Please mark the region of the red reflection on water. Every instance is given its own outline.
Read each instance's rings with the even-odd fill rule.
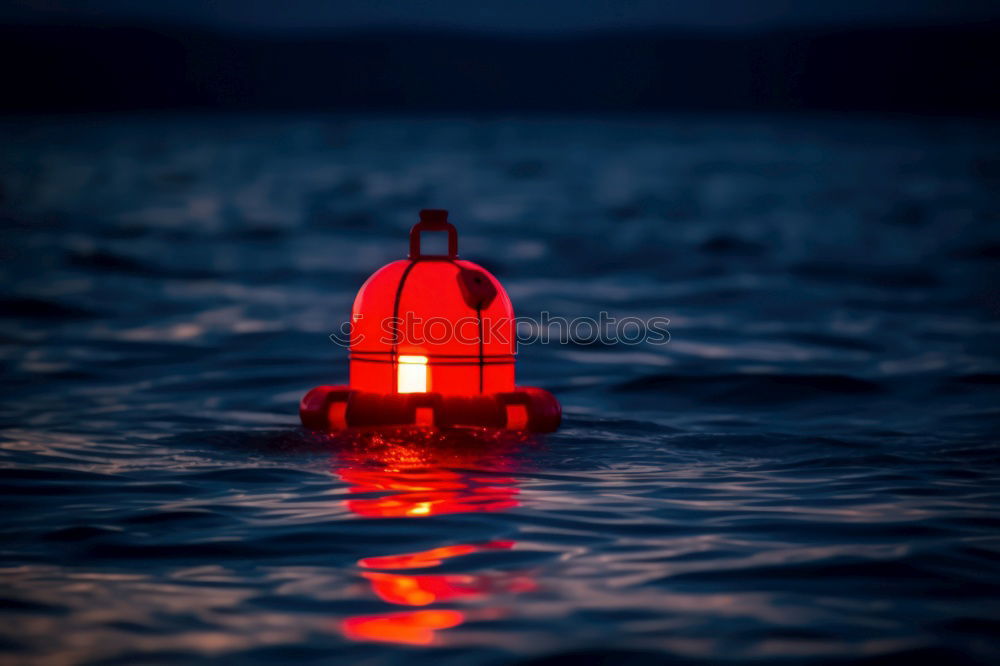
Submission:
[[[417,474],[396,470],[380,470],[344,469],[339,471],[341,478],[351,484],[351,491],[355,493],[390,493],[379,497],[351,499],[346,502],[348,509],[354,513],[367,517],[424,517],[444,514],[502,510],[518,506],[515,497],[518,491],[513,485],[513,479],[493,477],[485,478],[468,477],[445,469],[422,469]]]
[[[515,542],[507,540],[494,540],[480,545],[468,544],[462,544],[442,547],[420,552],[367,558],[360,560],[359,565],[366,568],[383,569],[411,569],[438,566],[446,559],[457,556],[469,554],[484,550],[497,549],[511,549]]]
[[[525,576],[470,574],[404,574],[370,571],[362,574],[371,584],[376,595],[387,602],[411,606],[419,606],[466,597],[480,597],[499,592],[524,592],[535,588],[534,582]],[[482,544],[464,544],[403,555],[369,558],[359,561],[360,566],[371,568],[403,569],[436,566],[445,559],[487,550],[510,549],[515,543],[510,541],[495,541]]]
[[[452,610],[421,610],[416,611],[367,616],[358,616],[345,619],[341,625],[344,636],[356,640],[373,640],[415,645],[427,645],[432,643],[435,637],[435,631],[460,625],[464,620],[464,616],[461,612]]]
[[[337,475],[349,484],[352,493],[374,496],[346,499],[345,504],[352,513],[368,518],[428,517],[446,514],[501,511],[518,506],[516,481],[507,475],[461,472],[453,468],[489,469],[491,473],[509,471],[511,447],[524,442],[521,436],[478,431],[455,433],[415,430],[359,435],[340,451]],[[450,559],[487,551],[508,550],[516,546],[514,541],[496,540],[483,543],[454,544],[417,552],[367,557],[357,561],[374,594],[385,602],[410,607],[420,607],[443,602],[482,599],[497,593],[518,593],[536,588],[529,576],[508,574],[408,573],[412,570],[435,568]],[[438,630],[456,627],[469,619],[470,612],[452,609],[425,609],[345,618],[340,626],[344,636],[356,640],[372,640],[414,645],[432,644]],[[483,610],[471,611],[475,617],[494,617],[499,611]]]

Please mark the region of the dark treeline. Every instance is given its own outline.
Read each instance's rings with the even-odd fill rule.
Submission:
[[[255,37],[182,28],[47,26],[0,27],[0,51],[5,61],[2,112],[163,109],[464,111],[540,110],[545,111],[760,110],[858,110],[992,114],[999,111],[1000,24],[979,26],[807,29],[750,34],[643,32],[526,37],[464,33],[395,32]]]

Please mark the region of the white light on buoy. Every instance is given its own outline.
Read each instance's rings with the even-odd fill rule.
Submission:
[[[398,393],[426,393],[428,389],[427,382],[427,368],[428,358],[423,356],[400,355],[398,359],[398,380],[397,387]]]

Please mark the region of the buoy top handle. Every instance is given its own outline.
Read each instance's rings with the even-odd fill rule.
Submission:
[[[458,251],[457,230],[448,220],[448,211],[441,209],[424,209],[420,211],[420,221],[411,228],[410,235],[410,247],[409,256],[411,260],[430,257],[440,258],[446,255],[425,255],[421,253],[420,233],[425,231],[448,232],[448,251],[447,258],[458,258]]]

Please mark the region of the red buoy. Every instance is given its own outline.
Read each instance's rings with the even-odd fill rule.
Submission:
[[[561,406],[552,394],[540,388],[515,386],[516,331],[512,305],[504,288],[493,275],[476,264],[458,258],[457,233],[444,210],[421,210],[419,222],[411,229],[409,258],[390,263],[374,273],[360,289],[353,305],[350,353],[350,386],[319,386],[305,395],[300,404],[300,418],[306,427],[318,430],[405,425],[428,426],[479,426],[538,432],[554,432],[561,422]],[[421,232],[447,232],[447,254],[424,254],[421,250]]]

